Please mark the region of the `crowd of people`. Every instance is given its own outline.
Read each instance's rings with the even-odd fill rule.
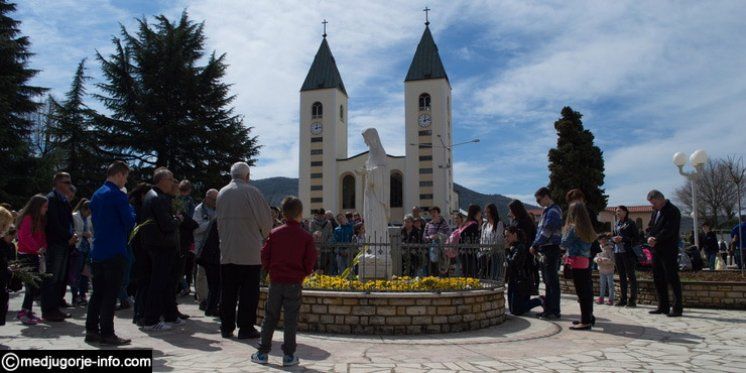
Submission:
[[[191,182],[175,180],[173,173],[163,166],[154,170],[151,184],[141,183],[126,191],[130,168],[120,160],[109,165],[104,184],[89,198],[78,198],[70,174],[61,171],[53,176],[51,193],[33,195],[18,213],[7,204],[0,208],[0,260],[0,322],[4,323],[8,305],[8,290],[18,290],[21,285],[8,265],[15,259],[40,282],[26,281],[24,299],[16,318],[25,325],[59,322],[71,317],[67,307],[87,307],[85,341],[107,345],[125,345],[131,341],[115,334],[114,311],[132,307],[133,322],[147,332],[160,332],[185,323],[190,316],[179,311],[178,298],[193,293],[205,315],[219,317],[221,337],[242,339],[261,338],[253,361],[265,364],[273,333],[283,308],[285,330],[284,363],[297,364],[294,341],[303,279],[314,271],[337,276],[354,267],[353,260],[365,238],[365,223],[359,213],[315,210],[311,219],[302,218],[303,205],[297,198],[287,197],[280,207],[270,207],[258,189],[249,183],[250,167],[239,161],[230,168],[231,181],[220,189],[208,189],[199,203],[193,198]],[[638,292],[635,246],[645,241],[624,205],[616,208],[616,222],[610,232],[601,232],[579,188],[567,192],[568,211],[564,213],[547,188],[539,188],[534,197],[543,210],[537,226],[521,201],[513,200],[508,206],[508,219],[501,219],[495,204],[469,206],[465,215],[454,213],[451,226],[438,207],[430,207],[425,213],[415,206],[404,218],[399,233],[403,274],[413,276],[463,276],[502,281],[503,265],[507,263],[508,306],[511,313],[519,316],[541,305],[540,318],[560,319],[560,267],[565,277],[573,280],[582,316],[569,328],[586,331],[594,326],[593,303],[636,307]],[[677,260],[681,216],[679,210],[656,189],[646,196],[655,211],[646,230],[646,242],[653,250],[653,271],[659,306],[650,313],[681,316],[683,311]],[[269,294],[261,332],[255,328],[262,273],[270,275]],[[594,297],[592,269],[598,268],[600,295]],[[621,293],[617,299],[614,288],[614,272],[619,275]],[[544,282],[544,295],[538,296],[540,280]],[[40,314],[34,311],[34,301],[39,300]],[[66,301],[68,286],[72,297]]]

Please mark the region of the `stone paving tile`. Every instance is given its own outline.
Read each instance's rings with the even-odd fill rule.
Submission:
[[[445,335],[394,337],[317,335],[299,334],[298,354],[302,361],[302,366],[288,370],[281,368],[281,332],[276,333],[269,366],[259,366],[248,361],[256,341],[221,340],[216,319],[202,316],[195,303],[186,298],[181,299],[180,311],[193,316],[186,325],[175,330],[161,333],[145,334],[130,323],[128,311],[118,313],[115,323],[119,334],[134,339],[131,348],[151,348],[154,352],[154,371],[201,372],[253,372],[282,371],[315,372],[481,372],[503,371],[530,372],[548,371],[555,372],[576,371],[599,372],[629,371],[746,372],[746,311],[685,310],[685,318],[675,319],[646,314],[652,308],[644,306],[634,309],[596,306],[595,313],[599,322],[592,332],[575,332],[567,330],[570,321],[579,317],[575,298],[563,295],[563,321],[547,322],[531,317],[510,317],[503,325],[475,332]],[[84,309],[72,309],[73,318],[67,322],[51,325],[23,326],[12,318],[20,305],[22,294],[13,294],[6,326],[0,328],[0,348],[29,349],[94,349],[99,347],[83,342]]]

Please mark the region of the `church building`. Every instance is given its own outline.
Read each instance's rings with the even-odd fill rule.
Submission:
[[[433,206],[439,206],[444,214],[458,209],[458,195],[453,191],[452,148],[451,86],[427,22],[404,81],[405,97],[404,131],[406,144],[405,156],[387,155],[391,183],[384,186],[384,192],[390,202],[390,223],[398,224],[414,205],[426,211]],[[322,208],[336,212],[363,211],[364,169],[369,152],[348,155],[348,95],[325,34],[300,91],[300,127],[299,197],[304,205],[304,216],[310,216],[310,211]],[[361,134],[352,134],[352,141],[364,142]],[[368,127],[376,127],[376,123],[370,123]]]

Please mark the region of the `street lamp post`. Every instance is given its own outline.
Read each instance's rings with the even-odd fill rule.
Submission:
[[[438,148],[443,149],[446,155],[446,164],[437,165],[439,169],[445,169],[445,172],[452,172],[452,165],[448,155],[454,147],[474,143],[479,143],[480,139],[477,138],[449,145],[445,143],[441,135],[437,135],[441,145],[435,145],[432,143],[409,143],[410,146],[422,146],[433,149]],[[448,179],[446,176],[445,181],[446,181],[445,190],[446,205],[445,209],[449,211],[451,201],[450,197],[452,192],[451,187],[448,183]],[[452,173],[451,175],[451,181],[452,179]]]
[[[685,172],[683,168],[687,162],[687,155],[681,152],[677,152],[673,157],[673,163],[678,167],[679,173],[690,181],[692,193],[692,211],[694,238],[694,244],[699,249],[700,247],[698,229],[698,213],[697,208],[698,204],[696,179],[702,174],[705,165],[708,159],[708,157],[705,151],[700,149],[695,151],[688,159],[694,168],[694,172]]]

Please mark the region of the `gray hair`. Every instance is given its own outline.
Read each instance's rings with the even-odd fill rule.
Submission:
[[[414,216],[411,214],[406,214],[403,219],[403,221],[405,221],[409,220],[414,221]]]
[[[250,174],[250,169],[249,165],[245,162],[236,162],[231,166],[230,173],[232,179],[244,179]]]
[[[212,194],[216,195],[220,192],[216,189],[212,188],[208,190],[207,190],[205,194],[206,197]]]
[[[660,199],[665,199],[665,197],[661,191],[654,189],[647,194],[647,200]]]

